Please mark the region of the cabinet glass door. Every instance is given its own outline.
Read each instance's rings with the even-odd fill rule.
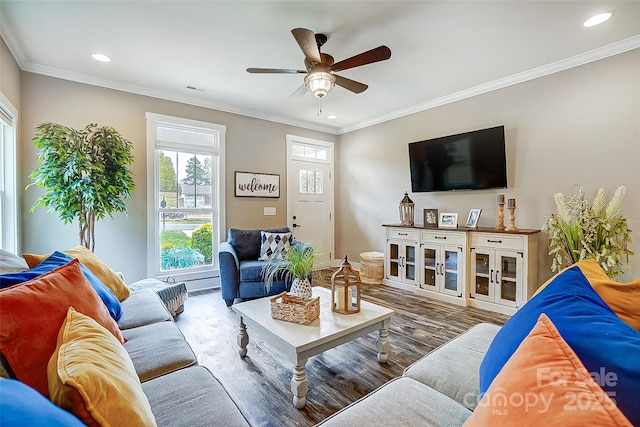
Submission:
[[[493,275],[494,271],[491,264],[492,261],[489,253],[483,253],[481,250],[472,251],[472,267],[473,271],[472,278],[473,281],[472,286],[474,297],[486,301],[491,301],[493,294],[492,289],[493,283]]]
[[[501,304],[507,305],[515,307],[518,300],[517,292],[518,288],[517,282],[519,273],[519,259],[517,254],[499,254],[499,261],[500,267],[499,274],[499,294],[498,299]]]
[[[400,250],[400,246],[398,243],[390,242],[388,244],[388,259],[387,274],[389,278],[394,278],[398,279],[400,272],[400,260],[399,256]]]
[[[409,281],[416,281],[416,247],[412,245],[407,244],[405,248],[405,253],[404,262],[405,266],[404,277]]]
[[[443,292],[451,295],[459,296],[459,291],[458,287],[459,281],[459,266],[458,251],[455,249],[450,249],[444,248],[443,253],[443,258],[441,261],[441,274],[443,274]]]
[[[437,252],[435,248],[424,247],[422,248],[423,270],[423,275],[422,282],[420,287],[425,288],[429,288],[436,289],[437,266],[436,261],[437,256]]]

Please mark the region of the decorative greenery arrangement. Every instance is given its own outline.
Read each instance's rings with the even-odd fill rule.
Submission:
[[[79,223],[79,243],[94,252],[95,244],[95,221],[117,212],[127,212],[125,200],[130,198],[135,186],[131,172],[126,165],[133,164],[132,143],[123,137],[112,127],[90,124],[80,131],[55,123],[43,123],[37,127],[33,142],[39,150],[38,157],[39,166],[28,176],[32,181],[27,188],[33,185],[45,189],[45,193],[36,200],[31,208],[32,213],[38,206],[49,207],[48,212],[57,212],[63,223],[70,223],[77,219]]]
[[[628,227],[626,218],[620,215],[620,210],[626,191],[625,186],[619,186],[605,209],[605,191],[601,187],[597,192],[591,204],[585,197],[584,189],[580,188],[579,193],[568,198],[563,193],[556,193],[555,198],[557,213],[551,215],[546,225],[549,232],[549,254],[553,256],[552,272],[560,271],[563,267],[585,259],[592,258],[598,262],[609,277],[614,278],[623,272],[622,265],[628,265],[630,255],[635,254],[627,248],[631,240],[631,231]]]
[[[310,245],[298,243],[289,247],[285,250],[275,252],[263,263],[262,272],[267,292],[269,292],[273,283],[276,279],[285,279],[291,281],[295,279],[303,280],[308,278],[313,273],[313,264],[318,255],[317,249]]]

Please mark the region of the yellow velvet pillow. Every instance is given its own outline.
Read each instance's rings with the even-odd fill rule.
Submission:
[[[636,330],[640,331],[640,278],[627,283],[622,283],[614,281],[608,277],[598,262],[593,259],[586,259],[575,264],[582,272],[596,292],[602,299],[614,312],[620,318]],[[534,296],[540,292],[552,281],[560,274],[572,266],[568,266],[548,280],[537,289]]]
[[[81,245],[62,251],[71,257],[76,258],[104,283],[114,294],[119,301],[126,299],[129,295],[130,291],[128,287],[116,272],[115,272],[103,261],[88,249]],[[26,261],[30,268],[34,267],[52,254],[23,254],[22,256]]]
[[[594,259],[581,261],[578,266],[594,289],[603,300],[616,314],[620,318],[635,329],[640,331],[640,278],[634,280],[630,282],[624,283],[617,282],[608,277],[600,265]]]
[[[606,393],[594,380],[573,350],[564,340],[551,320],[543,312],[532,330],[495,378],[470,417],[464,423],[465,427],[482,426],[520,427],[529,426],[577,426],[596,425],[601,427],[616,426],[633,426],[630,422]]]
[[[76,415],[81,421],[90,426],[156,426],[155,418],[152,413],[148,400],[143,391],[131,360],[123,346],[104,328],[91,318],[75,311],[73,307],[69,307],[65,321],[58,334],[56,350],[49,360],[47,369],[49,385],[49,394],[52,402]]]

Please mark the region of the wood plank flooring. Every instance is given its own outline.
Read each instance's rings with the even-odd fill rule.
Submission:
[[[248,330],[250,337],[247,356],[243,359],[238,354],[237,335],[238,327],[233,310],[226,307],[219,290],[201,291],[191,294],[185,304],[185,311],[178,316],[177,324],[194,350],[200,363],[208,368],[221,382],[252,426],[312,426],[395,377],[401,376],[404,369],[419,358],[478,323],[487,322],[502,325],[509,317],[480,309],[457,306],[416,295],[410,292],[379,285],[363,285],[363,299],[395,310],[389,334],[391,351],[388,363],[380,365],[376,358],[376,332],[310,358],[306,366],[309,389],[306,408],[299,410],[293,406],[290,385],[293,367],[289,361],[274,351],[257,335]],[[328,286],[331,270],[323,270],[313,285]]]

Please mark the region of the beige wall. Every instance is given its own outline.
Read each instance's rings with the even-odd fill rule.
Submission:
[[[6,97],[16,110],[20,110],[20,70],[14,58],[2,38],[0,38],[0,92]]]
[[[286,177],[286,133],[336,142],[337,136],[234,114],[47,77],[23,71],[22,76],[21,140],[22,170],[20,179],[22,187],[28,184],[28,175],[37,165],[37,153],[30,140],[37,125],[46,121],[60,123],[79,129],[92,122],[115,127],[123,136],[133,142],[135,162],[132,167],[137,188],[128,204],[129,215],[118,214],[97,223],[95,253],[115,268],[124,272],[128,282],[146,277],[146,122],[145,113],[151,112],[226,125],[226,226],[241,228],[268,228],[286,225],[286,192],[282,192],[279,199],[234,198],[233,193],[233,171],[238,170],[280,174],[283,185]],[[23,224],[23,251],[41,253],[77,245],[77,224],[64,225],[55,214],[49,214],[45,208],[38,208],[32,213],[24,213]],[[22,207],[27,212],[41,191],[33,186],[24,193]],[[264,206],[276,206],[277,216],[263,216]]]
[[[407,142],[503,124],[506,128],[509,190],[412,194],[418,218],[426,207],[459,213],[462,224],[470,208],[483,208],[479,226],[494,226],[496,216],[495,195],[501,193],[517,199],[516,224],[521,228],[541,228],[549,214],[554,211],[553,194],[557,192],[573,193],[578,183],[592,196],[599,186],[611,193],[620,183],[628,187],[623,212],[635,234],[636,241],[640,241],[640,63],[640,49],[587,65],[346,134],[341,137],[204,108],[75,83],[25,72],[21,74],[21,92],[15,105],[21,105],[21,186],[27,185],[27,174],[36,167],[36,153],[30,141],[36,125],[47,120],[78,127],[94,122],[112,125],[134,143],[136,191],[129,205],[128,218],[121,214],[98,223],[96,253],[134,280],[145,277],[146,225],[146,145],[145,116],[147,111],[227,125],[227,227],[268,227],[286,224],[286,195],[277,200],[233,198],[233,170],[253,170],[279,174],[285,183],[285,133],[336,142],[336,254],[356,258],[361,251],[384,250],[384,231],[381,224],[398,222],[398,204],[405,190],[410,190]],[[62,225],[56,216],[41,208],[32,213],[25,213],[23,224],[23,249],[27,252],[46,252],[76,244],[76,225]],[[546,253],[546,236],[543,232],[538,276],[541,281],[550,276],[550,262]],[[631,248],[639,255],[632,258],[630,278],[640,276],[640,244],[636,243]],[[24,193],[23,210],[27,212],[39,192],[32,188]],[[2,91],[13,92],[19,76],[3,82]],[[263,207],[276,205],[278,213],[275,217],[262,216]],[[6,48],[3,44],[3,77],[6,66]]]
[[[583,186],[590,200],[600,186],[610,194],[621,184],[628,188],[622,212],[628,219],[636,242],[631,248],[637,255],[632,258],[628,278],[640,276],[640,48],[633,51],[562,72],[342,135],[337,150],[336,179],[338,189],[336,201],[336,253],[355,257],[364,250],[384,251],[385,239],[382,224],[399,223],[398,206],[404,191],[411,189],[407,146],[409,142],[504,124],[506,132],[509,189],[502,191],[493,190],[410,194],[416,205],[416,222],[422,223],[422,209],[436,208],[443,212],[459,212],[459,223],[464,225],[470,208],[482,208],[480,227],[493,227],[497,218],[496,193],[517,199],[516,224],[519,228],[541,228],[550,214],[555,211],[553,197],[556,192],[574,193],[576,184]],[[551,276],[547,245],[547,234],[542,233],[538,279],[542,281]]]

